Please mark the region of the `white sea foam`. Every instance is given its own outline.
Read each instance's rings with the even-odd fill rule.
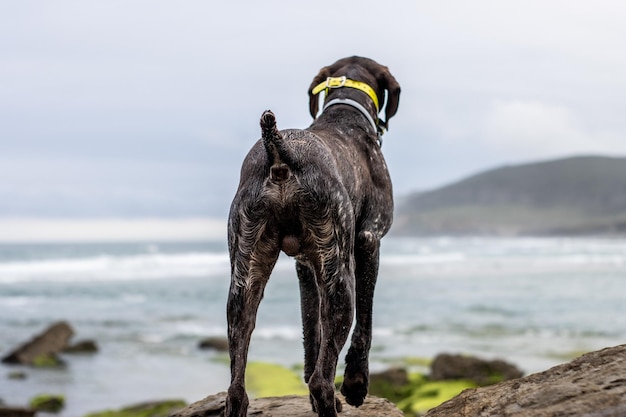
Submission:
[[[23,296],[9,296],[7,297],[2,297],[2,303],[7,307],[18,307],[33,306],[39,302],[41,297]]]
[[[520,271],[557,270],[576,265],[582,268],[623,268],[626,264],[626,245],[623,241],[606,239],[491,239],[487,238],[439,239],[388,239],[383,247],[381,266],[397,267],[438,268],[445,266],[449,270],[468,270],[479,269],[484,272],[497,271],[505,264]],[[168,278],[187,278],[217,276],[228,276],[230,270],[227,252],[202,252],[162,253],[157,246],[151,245],[146,253],[121,255],[104,254],[82,257],[24,260],[7,260],[0,262],[0,283],[41,281],[54,282],[107,281],[142,280]],[[293,261],[282,255],[276,266],[277,271],[293,269]]]
[[[284,340],[297,340],[302,338],[302,331],[300,327],[292,326],[272,326],[270,327],[263,327],[257,328],[254,332],[253,337],[263,339],[268,339],[273,340],[277,339]]]
[[[217,275],[229,274],[228,257],[227,253],[198,253],[168,254],[152,253],[139,255],[117,256],[105,255],[74,259],[73,258],[27,261],[17,261],[0,263],[0,283],[37,281],[58,282],[90,281],[141,280],[146,279],[206,277]]]
[[[422,253],[414,254],[388,255],[381,257],[381,263],[387,265],[403,265],[426,264],[457,263],[463,262],[467,260],[467,255],[459,252],[451,252],[447,253],[430,253],[426,254]]]

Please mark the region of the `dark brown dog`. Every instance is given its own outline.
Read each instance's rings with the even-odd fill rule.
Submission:
[[[273,113],[266,111],[261,118],[262,139],[257,142],[244,160],[239,187],[231,207],[228,230],[232,277],[227,310],[231,365],[231,379],[226,406],[226,417],[243,417],[247,415],[248,401],[244,381],[249,343],[265,286],[281,250],[296,259],[296,269],[300,285],[305,356],[304,379],[308,383],[313,410],[323,417],[335,417],[342,406],[335,396],[334,381],[338,356],[348,337],[356,310],[356,323],[346,361],[345,377],[341,391],[350,405],[360,406],[367,394],[369,381],[368,358],[371,343],[373,294],[378,272],[380,240],[391,227],[393,207],[391,180],[380,147],[380,136],[388,121],[397,111],[401,88],[387,68],[367,58],[349,57],[323,68],[313,81],[309,89],[311,115],[315,118],[318,112],[318,92],[326,90],[324,110],[308,129],[278,131]],[[378,120],[378,98],[383,98],[387,95],[385,122]]]

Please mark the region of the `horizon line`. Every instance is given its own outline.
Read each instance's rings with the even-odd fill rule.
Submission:
[[[89,243],[159,241],[204,241],[220,239],[226,240],[226,219],[207,217],[164,218],[158,217],[132,218],[117,217],[105,218],[88,218],[19,217],[0,217],[0,243]]]

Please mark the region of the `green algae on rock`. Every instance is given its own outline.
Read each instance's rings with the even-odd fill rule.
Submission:
[[[86,415],[85,417],[167,417],[171,414],[187,406],[186,402],[182,400],[166,400],[162,401],[147,402],[129,406],[118,410],[107,410]]]
[[[258,398],[291,395],[308,395],[308,389],[300,375],[291,370],[280,365],[262,362],[249,362],[246,371],[246,387],[250,394]]]
[[[65,362],[59,358],[56,354],[52,353],[45,353],[37,356],[33,359],[31,365],[38,368],[52,368],[61,367],[65,366]]]
[[[393,402],[408,416],[418,415],[454,397],[467,388],[473,388],[477,386],[474,382],[465,380],[437,381],[431,381],[426,375],[419,373],[404,373],[404,378],[400,369],[393,370],[371,375],[369,394],[386,398]]]
[[[451,381],[426,381],[418,385],[415,385],[410,396],[396,403],[397,406],[407,415],[419,415],[455,397],[466,389],[473,388],[477,386],[474,382],[465,380]]]
[[[30,407],[38,411],[52,413],[58,413],[64,408],[65,404],[65,400],[64,396],[60,395],[46,394],[41,394],[31,399],[30,403]]]

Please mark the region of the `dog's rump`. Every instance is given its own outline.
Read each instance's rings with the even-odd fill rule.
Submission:
[[[272,112],[266,112],[261,119],[262,139],[253,146],[246,159],[238,193],[231,206],[230,225],[230,236],[239,242],[232,242],[231,252],[241,246],[253,248],[260,244],[268,248],[272,246],[302,261],[318,263],[324,271],[333,253],[344,253],[347,258],[352,255],[354,216],[353,200],[336,168],[338,163],[323,140],[310,131],[296,129],[278,130]]]

